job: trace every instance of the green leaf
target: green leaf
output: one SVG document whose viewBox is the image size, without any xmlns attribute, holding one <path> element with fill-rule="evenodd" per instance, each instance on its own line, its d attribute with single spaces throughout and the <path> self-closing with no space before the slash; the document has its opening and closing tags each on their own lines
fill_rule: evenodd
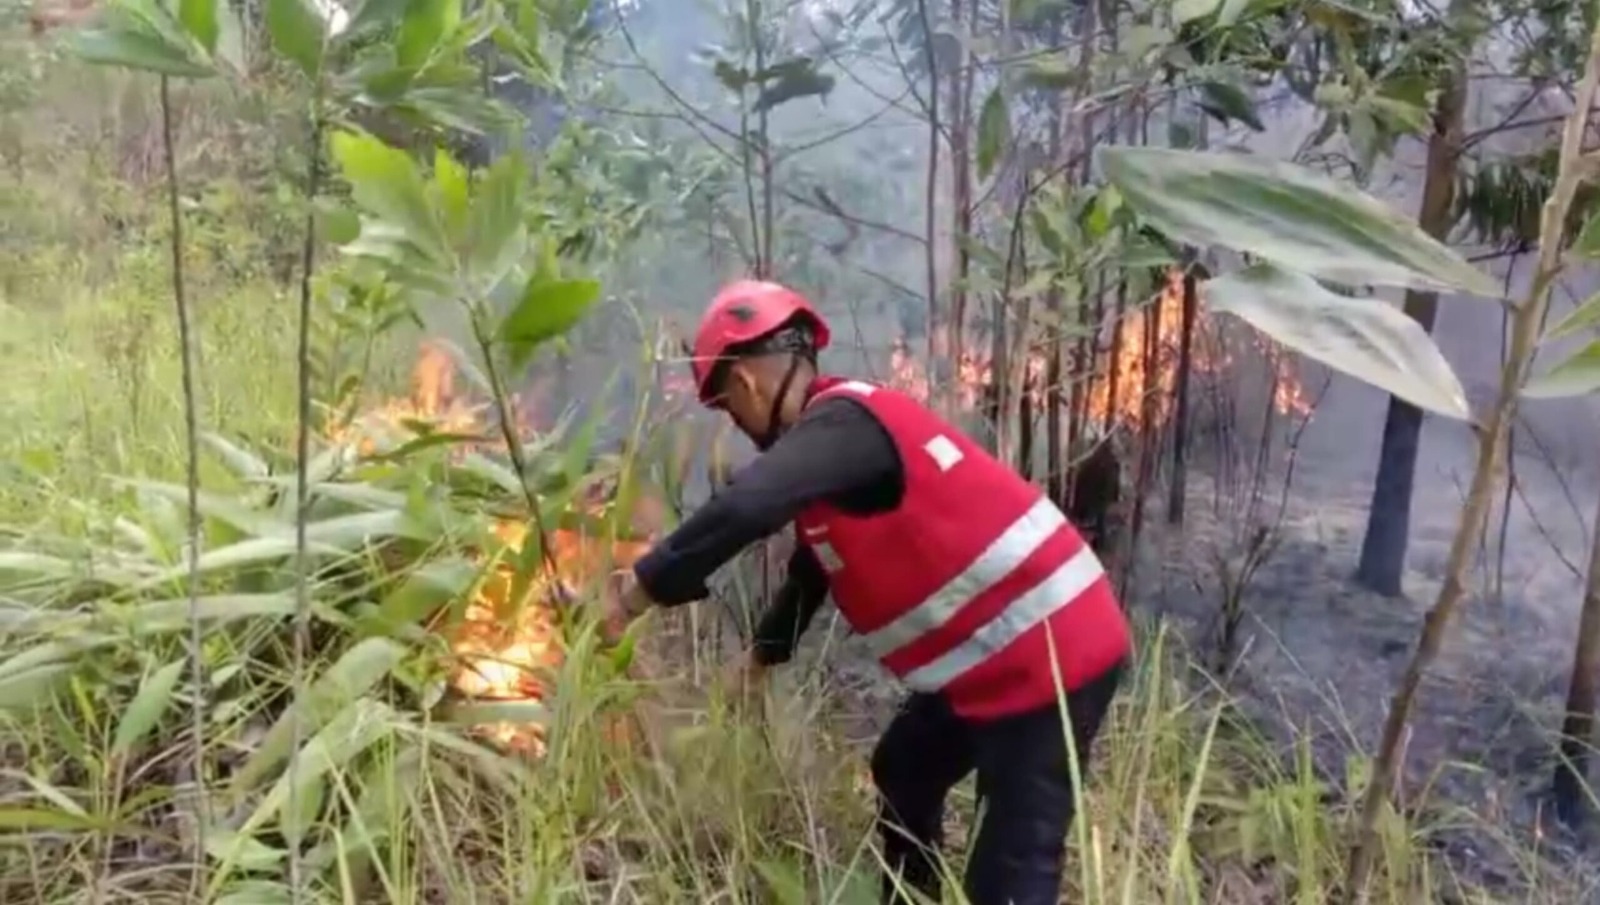
<svg viewBox="0 0 1600 905">
<path fill-rule="evenodd" d="M 502 157 L 492 165 L 478 188 L 467 223 L 467 267 L 474 280 L 488 286 L 497 285 L 526 253 L 527 235 L 523 220 L 523 201 L 525 186 L 525 168 L 520 155 L 514 152 Z"/>
<path fill-rule="evenodd" d="M 383 599 L 369 629 L 385 632 L 399 626 L 415 624 L 451 601 L 464 597 L 478 580 L 484 567 L 465 559 L 452 558 L 428 562 L 409 573 L 400 584 Z"/>
<path fill-rule="evenodd" d="M 984 181 L 988 179 L 1010 139 L 1010 120 L 1007 105 L 1000 86 L 996 86 L 985 100 L 980 112 L 978 126 L 977 165 L 979 180 Z"/>
<path fill-rule="evenodd" d="M 1573 335 L 1587 329 L 1600 328 L 1600 293 L 1597 293 L 1571 311 L 1555 325 L 1548 329 L 1540 341 L 1547 342 Z"/>
<path fill-rule="evenodd" d="M 503 320 L 500 329 L 500 339 L 506 345 L 513 367 L 522 367 L 540 344 L 565 333 L 573 327 L 599 296 L 601 287 L 597 281 L 584 279 L 570 280 L 552 280 L 537 274 L 529 280 L 517 305 Z"/>
<path fill-rule="evenodd" d="M 393 709 L 378 701 L 357 699 L 339 711 L 306 742 L 292 768 L 280 777 L 245 823 L 245 831 L 252 831 L 277 815 L 289 803 L 292 787 L 296 797 L 303 800 L 326 774 L 344 770 L 352 760 L 375 743 L 395 732 L 401 722 Z"/>
<path fill-rule="evenodd" d="M 1600 259 L 1600 211 L 1596 211 L 1586 222 L 1582 228 L 1574 244 L 1574 251 L 1585 258 Z"/>
<path fill-rule="evenodd" d="M 434 183 L 439 209 L 446 233 L 453 240 L 459 239 L 464 229 L 470 198 L 468 174 L 466 168 L 453 157 L 444 147 L 435 148 Z"/>
<path fill-rule="evenodd" d="M 1265 130 L 1256 110 L 1254 101 L 1247 92 L 1235 85 L 1225 82 L 1210 81 L 1199 85 L 1203 99 L 1197 103 L 1200 108 L 1217 119 L 1225 126 L 1234 121 L 1242 122 L 1257 133 Z"/>
<path fill-rule="evenodd" d="M 343 131 L 332 136 L 332 151 L 358 205 L 387 225 L 400 231 L 405 240 L 435 263 L 447 263 L 450 257 L 439 221 L 427 198 L 426 186 L 420 171 L 408 155 L 367 133 Z"/>
<path fill-rule="evenodd" d="M 1285 267 L 1344 285 L 1374 284 L 1463 292 L 1501 300 L 1503 287 L 1419 228 L 1415 222 L 1350 186 L 1300 166 L 1253 155 L 1119 146 L 1103 148 L 1098 152 L 1105 177 L 1121 191 L 1127 204 L 1149 225 L 1174 240 L 1200 246 L 1218 246 L 1259 256 Z"/>
<path fill-rule="evenodd" d="M 1600 339 L 1590 343 L 1545 373 L 1529 380 L 1522 392 L 1523 397 L 1530 399 L 1545 399 L 1566 398 L 1587 395 L 1600 390 Z"/>
<path fill-rule="evenodd" d="M 103 824 L 90 816 L 62 811 L 6 805 L 0 807 L 0 831 L 69 831 L 82 830 L 86 831 L 103 828 Z"/>
<path fill-rule="evenodd" d="M 174 44 L 151 32 L 128 25 L 120 27 L 93 28 L 76 33 L 71 37 L 69 45 L 78 56 L 91 63 L 123 67 L 178 77 L 205 77 L 214 74 L 213 69 L 194 60 L 184 46 Z"/>
<path fill-rule="evenodd" d="M 359 699 L 389 674 L 404 657 L 406 649 L 397 642 L 387 638 L 371 637 L 357 642 L 307 688 L 303 697 L 295 701 L 279 718 L 234 778 L 232 788 L 238 794 L 250 789 L 290 754 L 294 735 L 294 722 L 298 713 L 306 733 L 316 732 L 353 702 L 361 703 Z"/>
<path fill-rule="evenodd" d="M 54 693 L 58 684 L 64 680 L 76 664 L 68 662 L 57 662 L 8 675 L 0 680 L 0 710 L 26 709 L 47 701 Z"/>
<path fill-rule="evenodd" d="M 1257 265 L 1204 282 L 1205 300 L 1212 310 L 1232 314 L 1281 343 L 1324 364 L 1384 390 L 1423 409 L 1465 421 L 1471 417 L 1470 408 L 1459 380 L 1425 329 L 1398 308 L 1381 300 L 1356 298 L 1332 292 L 1306 276 L 1267 265 Z"/>
<path fill-rule="evenodd" d="M 317 79 L 320 73 L 328 37 L 328 22 L 313 0 L 266 0 L 265 19 L 268 32 L 277 51 L 294 62 L 308 78 Z"/>
<path fill-rule="evenodd" d="M 397 59 L 401 67 L 419 67 L 426 62 L 436 46 L 461 22 L 461 0 L 409 0 L 396 40 Z"/>
<path fill-rule="evenodd" d="M 178 16 L 184 27 L 210 54 L 216 51 L 219 32 L 218 0 L 179 0 Z"/>
<path fill-rule="evenodd" d="M 1180 26 L 1188 22 L 1208 16 L 1217 10 L 1221 0 L 1175 0 L 1172 8 L 1173 24 Z"/>
<path fill-rule="evenodd" d="M 116 730 L 111 750 L 113 756 L 125 755 L 154 729 L 171 704 L 174 690 L 183 672 L 185 661 L 181 659 L 168 664 L 147 677 L 121 717 Z"/>
<path fill-rule="evenodd" d="M 1223 0 L 1218 17 L 1217 25 L 1223 28 L 1229 27 L 1235 24 L 1243 13 L 1251 6 L 1253 0 Z"/>
<path fill-rule="evenodd" d="M 342 37 L 347 40 L 353 41 L 370 33 L 382 31 L 402 20 L 410 0 L 366 0 L 353 10 L 348 26 Z"/>
</svg>

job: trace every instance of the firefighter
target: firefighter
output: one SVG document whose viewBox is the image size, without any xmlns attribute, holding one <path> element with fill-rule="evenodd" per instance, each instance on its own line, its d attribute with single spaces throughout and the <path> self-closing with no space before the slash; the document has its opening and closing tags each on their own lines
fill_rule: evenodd
<svg viewBox="0 0 1600 905">
<path fill-rule="evenodd" d="M 692 370 L 702 403 L 727 413 L 763 453 L 635 565 L 630 582 L 607 601 L 606 630 L 614 636 L 651 606 L 673 606 L 707 597 L 706 579 L 743 549 L 793 523 L 797 542 L 784 582 L 757 627 L 751 646 L 728 665 L 725 677 L 748 688 L 790 657 L 798 637 L 830 591 L 843 617 L 910 692 L 870 757 L 885 864 L 884 902 L 905 902 L 904 888 L 939 900 L 938 854 L 945 801 L 951 788 L 975 770 L 981 818 L 963 882 L 973 905 L 1052 905 L 1058 901 L 1067 834 L 1074 810 L 1069 743 L 1082 769 L 1131 651 L 1130 631 L 1099 559 L 1045 494 L 910 396 L 870 382 L 818 374 L 815 358 L 831 338 L 827 323 L 799 293 L 776 283 L 745 280 L 727 285 L 710 303 L 693 342 Z"/>
</svg>

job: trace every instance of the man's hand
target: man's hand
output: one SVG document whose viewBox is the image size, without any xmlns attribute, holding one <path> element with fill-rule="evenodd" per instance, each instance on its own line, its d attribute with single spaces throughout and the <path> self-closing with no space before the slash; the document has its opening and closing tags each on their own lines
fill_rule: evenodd
<svg viewBox="0 0 1600 905">
<path fill-rule="evenodd" d="M 610 577 L 602 594 L 601 633 L 605 641 L 614 645 L 621 641 L 629 625 L 651 607 L 653 603 L 634 578 L 630 570 L 615 572 Z"/>
<path fill-rule="evenodd" d="M 770 670 L 769 666 L 758 661 L 752 651 L 747 650 L 736 656 L 725 665 L 722 672 L 721 683 L 729 700 L 736 709 L 742 710 L 758 698 Z"/>
</svg>

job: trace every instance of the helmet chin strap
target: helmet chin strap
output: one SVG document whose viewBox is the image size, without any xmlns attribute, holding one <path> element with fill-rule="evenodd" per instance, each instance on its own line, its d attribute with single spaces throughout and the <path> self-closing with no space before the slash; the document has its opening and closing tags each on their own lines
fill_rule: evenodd
<svg viewBox="0 0 1600 905">
<path fill-rule="evenodd" d="M 763 436 L 755 439 L 756 446 L 763 451 L 773 447 L 785 429 L 781 421 L 782 409 L 790 388 L 802 362 L 802 355 L 792 354 L 790 363 L 774 397 L 769 414 L 769 423 Z"/>
</svg>

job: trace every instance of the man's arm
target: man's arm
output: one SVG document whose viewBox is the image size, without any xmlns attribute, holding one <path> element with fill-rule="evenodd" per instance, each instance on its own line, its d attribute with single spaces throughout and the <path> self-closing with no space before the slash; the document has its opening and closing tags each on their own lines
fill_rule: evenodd
<svg viewBox="0 0 1600 905">
<path fill-rule="evenodd" d="M 887 433 L 868 411 L 848 399 L 829 399 L 816 404 L 767 451 L 734 475 L 731 482 L 633 567 L 640 593 L 659 605 L 674 606 L 707 597 L 706 579 L 747 546 L 778 531 L 809 505 L 818 500 L 852 496 L 901 479 L 898 453 Z M 629 601 L 628 609 L 636 610 L 638 601 Z"/>
<path fill-rule="evenodd" d="M 779 665 L 791 659 L 795 648 L 827 595 L 829 588 L 826 575 L 814 554 L 806 546 L 798 545 L 790 558 L 787 577 L 756 628 L 751 646 L 752 657 L 762 666 Z"/>
</svg>

